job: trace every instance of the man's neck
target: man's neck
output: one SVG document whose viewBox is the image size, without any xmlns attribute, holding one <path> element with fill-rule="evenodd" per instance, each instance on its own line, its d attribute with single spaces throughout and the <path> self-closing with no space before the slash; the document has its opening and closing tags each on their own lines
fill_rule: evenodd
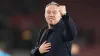
<svg viewBox="0 0 100 56">
<path fill-rule="evenodd" d="M 53 25 L 48 24 L 48 29 L 52 29 L 53 27 Z"/>
</svg>

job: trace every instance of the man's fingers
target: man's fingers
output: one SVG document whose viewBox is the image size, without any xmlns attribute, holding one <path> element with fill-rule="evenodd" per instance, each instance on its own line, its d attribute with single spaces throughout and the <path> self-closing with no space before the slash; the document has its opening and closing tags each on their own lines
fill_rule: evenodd
<svg viewBox="0 0 100 56">
<path fill-rule="evenodd" d="M 47 45 L 51 45 L 51 43 L 47 43 L 47 41 L 43 42 L 43 44 Z"/>
<path fill-rule="evenodd" d="M 66 14 L 66 6 L 64 5 L 60 5 L 59 8 L 59 10 L 62 16 Z"/>
<path fill-rule="evenodd" d="M 46 45 L 51 45 L 51 43 L 46 43 Z"/>
<path fill-rule="evenodd" d="M 45 45 L 45 47 L 51 47 L 51 45 Z"/>
<path fill-rule="evenodd" d="M 44 52 L 49 52 L 49 50 L 45 50 Z"/>
<path fill-rule="evenodd" d="M 60 9 L 64 8 L 65 6 L 64 5 L 60 5 L 59 8 Z"/>
<path fill-rule="evenodd" d="M 45 41 L 42 43 L 45 44 L 47 42 Z"/>
<path fill-rule="evenodd" d="M 51 49 L 51 47 L 47 47 L 45 48 L 46 50 Z"/>
<path fill-rule="evenodd" d="M 51 44 L 50 43 L 46 43 L 45 46 L 46 47 L 51 47 Z"/>
<path fill-rule="evenodd" d="M 60 8 L 65 7 L 65 5 L 61 5 L 59 6 Z"/>
</svg>

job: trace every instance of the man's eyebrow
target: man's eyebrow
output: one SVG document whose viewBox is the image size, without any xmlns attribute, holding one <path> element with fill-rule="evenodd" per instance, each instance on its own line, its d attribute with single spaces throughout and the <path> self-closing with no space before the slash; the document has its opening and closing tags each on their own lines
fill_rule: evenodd
<svg viewBox="0 0 100 56">
<path fill-rule="evenodd" d="M 51 10 L 46 10 L 49 11 Z"/>
<path fill-rule="evenodd" d="M 52 11 L 48 9 L 47 11 Z M 54 9 L 54 11 L 55 11 L 55 10 Z"/>
</svg>

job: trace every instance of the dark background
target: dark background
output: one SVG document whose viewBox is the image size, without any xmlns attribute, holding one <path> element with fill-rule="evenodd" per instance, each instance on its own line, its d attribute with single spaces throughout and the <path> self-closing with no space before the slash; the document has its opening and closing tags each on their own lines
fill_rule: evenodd
<svg viewBox="0 0 100 56">
<path fill-rule="evenodd" d="M 46 24 L 44 16 L 45 6 L 49 3 L 51 2 L 52 0 L 4 0 L 0 0 L 0 50 L 2 50 L 12 55 L 13 56 L 30 56 L 30 52 L 32 48 L 35 44 L 38 38 L 38 34 L 40 29 L 44 27 L 43 26 L 47 25 Z M 100 25 L 99 27 L 100 21 L 100 1 L 98 0 L 53 0 L 58 3 L 61 4 L 66 5 L 67 10 L 69 14 L 75 23 L 77 27 L 78 33 L 77 37 L 76 38 L 72 43 L 78 45 L 78 50 L 79 50 L 77 54 L 74 55 L 81 56 L 99 56 L 100 54 Z M 77 49 L 77 47 L 76 46 L 75 53 Z"/>
</svg>

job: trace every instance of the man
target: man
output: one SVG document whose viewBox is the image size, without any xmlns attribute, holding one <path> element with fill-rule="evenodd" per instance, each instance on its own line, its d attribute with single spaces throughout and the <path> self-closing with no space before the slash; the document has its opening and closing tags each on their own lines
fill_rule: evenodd
<svg viewBox="0 0 100 56">
<path fill-rule="evenodd" d="M 40 31 L 40 34 L 39 39 L 35 47 L 31 52 L 32 56 L 71 56 L 71 42 L 74 38 L 76 35 L 76 28 L 72 20 L 69 16 L 67 12 L 66 13 L 66 9 L 64 5 L 59 5 L 58 3 L 52 2 L 46 6 L 45 11 L 45 17 L 46 21 L 48 24 L 48 26 L 44 28 Z"/>
</svg>

